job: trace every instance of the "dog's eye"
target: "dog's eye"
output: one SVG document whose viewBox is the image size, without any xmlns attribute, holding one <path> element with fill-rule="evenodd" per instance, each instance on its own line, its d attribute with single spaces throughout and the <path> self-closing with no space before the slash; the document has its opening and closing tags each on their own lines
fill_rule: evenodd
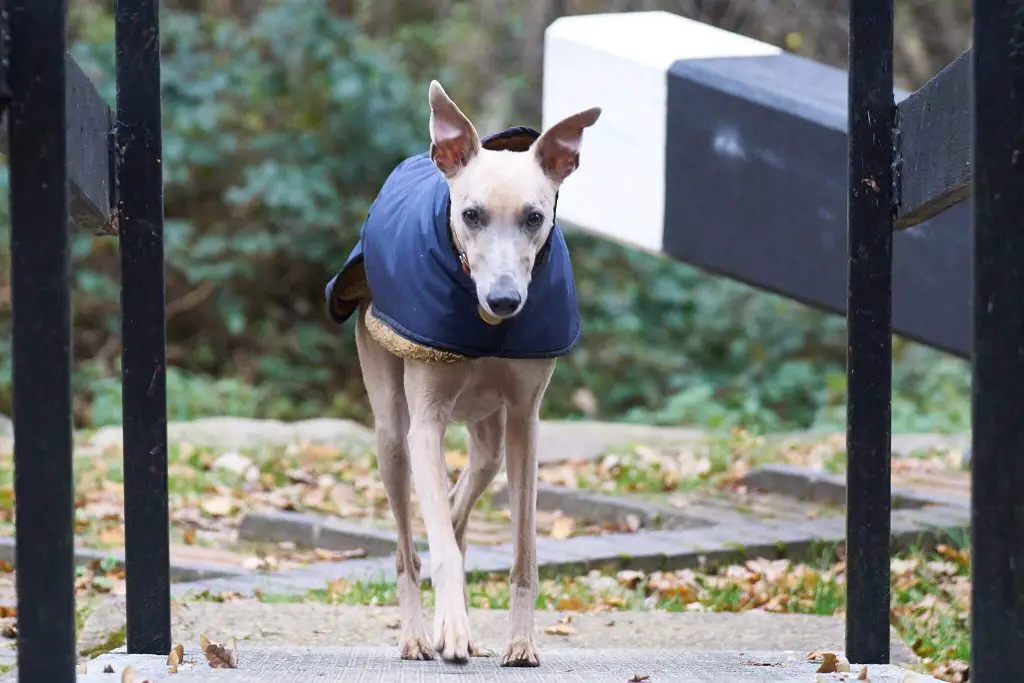
<svg viewBox="0 0 1024 683">
<path fill-rule="evenodd" d="M 529 213 L 526 220 L 526 224 L 530 227 L 538 227 L 543 223 L 544 216 L 538 212 L 533 211 Z"/>
<path fill-rule="evenodd" d="M 473 225 L 479 222 L 480 217 L 479 212 L 475 209 L 467 209 L 462 212 L 462 218 L 466 224 Z"/>
</svg>

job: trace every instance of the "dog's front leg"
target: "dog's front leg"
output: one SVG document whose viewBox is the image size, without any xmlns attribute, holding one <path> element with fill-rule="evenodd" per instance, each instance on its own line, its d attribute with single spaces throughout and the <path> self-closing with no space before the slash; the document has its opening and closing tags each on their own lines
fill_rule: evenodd
<svg viewBox="0 0 1024 683">
<path fill-rule="evenodd" d="M 539 666 L 539 657 L 534 634 L 534 609 L 538 586 L 538 575 L 536 551 L 536 522 L 537 442 L 539 429 L 538 404 L 527 408 L 509 407 L 507 418 L 506 439 L 508 486 L 514 533 L 514 556 L 510 579 L 510 639 L 501 666 L 530 667 Z"/>
<path fill-rule="evenodd" d="M 462 556 L 453 529 L 447 489 L 448 484 L 443 444 L 444 433 L 456 399 L 468 377 L 468 370 L 460 366 L 406 362 L 405 387 L 410 415 L 408 439 L 415 488 L 418 496 L 427 533 L 435 599 L 434 637 L 436 648 L 446 662 L 467 663 L 471 650 L 471 636 L 467 608 L 464 600 L 465 582 Z"/>
</svg>

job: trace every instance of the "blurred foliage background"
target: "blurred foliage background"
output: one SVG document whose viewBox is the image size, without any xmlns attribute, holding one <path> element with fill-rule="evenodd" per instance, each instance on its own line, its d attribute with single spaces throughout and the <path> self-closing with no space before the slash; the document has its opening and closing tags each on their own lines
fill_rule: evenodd
<svg viewBox="0 0 1024 683">
<path fill-rule="evenodd" d="M 370 419 L 349 324 L 339 329 L 325 320 L 322 287 L 347 255 L 367 206 L 395 162 L 426 147 L 426 84 L 436 76 L 483 132 L 518 123 L 539 126 L 543 29 L 558 16 L 591 12 L 666 9 L 844 68 L 848 38 L 844 0 L 165 0 L 162 14 L 169 388 L 170 418 L 182 420 L 215 413 L 288 419 L 328 415 Z M 765 430 L 841 427 L 845 417 L 845 322 L 788 301 L 681 265 L 572 232 L 569 237 L 586 326 L 583 345 L 560 364 L 545 403 L 545 417 L 581 417 Z M 79 232 L 74 240 L 76 389 L 76 422 L 85 427 L 120 421 L 117 242 Z M 969 371 L 965 363 L 899 339 L 894 346 L 894 427 L 898 430 L 961 431 L 969 426 Z M 897 67 L 900 86 L 914 89 L 969 45 L 969 0 L 902 0 L 897 3 Z M 73 53 L 113 105 L 113 0 L 69 0 Z M 9 252 L 0 256 L 0 410 L 10 412 Z M 7 246 L 7 176 L 0 172 L 0 240 Z"/>
</svg>

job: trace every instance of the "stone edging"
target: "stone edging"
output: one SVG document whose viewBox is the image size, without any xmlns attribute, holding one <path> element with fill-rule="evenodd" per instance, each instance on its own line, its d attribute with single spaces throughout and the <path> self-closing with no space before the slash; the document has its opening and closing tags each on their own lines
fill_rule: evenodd
<svg viewBox="0 0 1024 683">
<path fill-rule="evenodd" d="M 684 569 L 744 560 L 752 557 L 806 559 L 843 542 L 845 538 L 845 520 L 834 517 L 794 522 L 764 523 L 753 521 L 711 525 L 686 529 L 641 530 L 635 533 L 614 533 L 557 540 L 541 536 L 537 540 L 538 564 L 542 576 L 575 575 L 597 568 L 629 569 L 647 571 Z M 328 583 L 341 578 L 352 581 L 395 581 L 394 556 L 336 562 L 325 562 L 286 572 L 262 573 L 181 583 L 172 586 L 172 594 L 179 598 L 204 592 L 217 593 L 296 595 L 326 587 Z M 948 530 L 969 528 L 969 509 L 962 506 L 928 506 L 894 511 L 892 517 L 892 542 L 895 550 L 915 545 L 929 546 L 938 542 Z M 466 561 L 467 574 L 507 573 L 511 568 L 512 548 L 509 543 L 495 546 L 468 546 Z M 429 553 L 422 553 L 423 580 L 430 579 Z"/>
<path fill-rule="evenodd" d="M 784 464 L 772 464 L 755 468 L 745 475 L 740 481 L 750 489 L 770 492 L 785 495 L 802 500 L 829 503 L 837 505 L 845 505 L 846 488 L 846 477 L 808 468 Z M 960 497 L 898 487 L 893 487 L 892 492 L 892 509 L 921 508 L 932 506 L 969 507 L 969 500 Z"/>
<path fill-rule="evenodd" d="M 189 582 L 226 577 L 245 577 L 250 575 L 250 571 L 240 568 L 235 568 L 213 563 L 189 562 L 176 561 L 172 559 L 170 569 L 170 579 L 172 583 L 181 582 Z M 125 559 L 124 550 L 119 548 L 99 549 L 76 547 L 74 551 L 74 566 L 83 566 L 93 561 L 113 560 L 118 567 L 123 567 Z M 0 560 L 8 563 L 16 567 L 15 538 L 0 538 Z"/>
</svg>

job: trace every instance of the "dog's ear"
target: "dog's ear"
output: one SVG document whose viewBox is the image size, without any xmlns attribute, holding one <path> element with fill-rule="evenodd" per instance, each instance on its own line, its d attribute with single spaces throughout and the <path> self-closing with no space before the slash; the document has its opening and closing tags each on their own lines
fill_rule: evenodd
<svg viewBox="0 0 1024 683">
<path fill-rule="evenodd" d="M 601 107 L 594 107 L 567 117 L 551 127 L 541 135 L 533 145 L 533 150 L 539 164 L 549 178 L 559 185 L 579 166 L 579 154 L 584 129 L 595 124 L 601 115 Z"/>
<path fill-rule="evenodd" d="M 448 96 L 440 84 L 434 79 L 429 87 L 430 122 L 429 126 L 431 139 L 430 154 L 432 160 L 445 176 L 450 178 L 462 170 L 480 149 L 479 137 L 473 125 Z"/>
</svg>

